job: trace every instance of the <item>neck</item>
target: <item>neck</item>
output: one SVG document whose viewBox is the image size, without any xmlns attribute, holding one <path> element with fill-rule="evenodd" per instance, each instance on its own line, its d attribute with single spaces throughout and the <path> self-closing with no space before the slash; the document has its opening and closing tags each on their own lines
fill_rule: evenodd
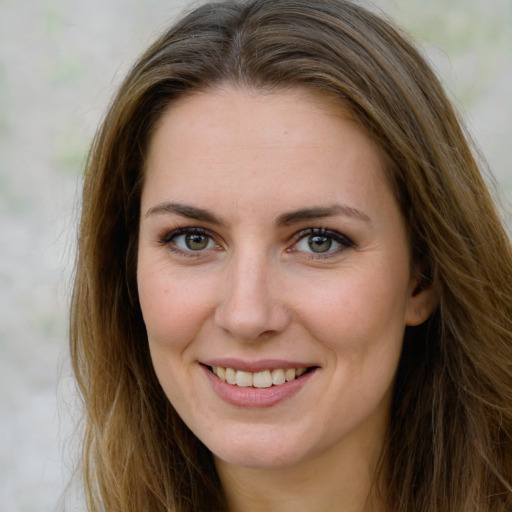
<svg viewBox="0 0 512 512">
<path fill-rule="evenodd" d="M 338 446 L 316 456 L 302 461 L 292 467 L 263 469 L 232 466 L 220 460 L 215 460 L 227 500 L 229 512 L 353 512 L 385 512 L 383 501 L 379 499 L 374 484 L 376 467 L 382 444 L 377 447 L 364 445 L 356 446 Z"/>
</svg>

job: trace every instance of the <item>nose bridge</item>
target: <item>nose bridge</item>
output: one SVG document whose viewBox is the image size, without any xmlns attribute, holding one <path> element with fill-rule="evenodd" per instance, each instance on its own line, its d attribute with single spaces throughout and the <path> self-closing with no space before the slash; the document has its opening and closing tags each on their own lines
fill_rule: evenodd
<svg viewBox="0 0 512 512">
<path fill-rule="evenodd" d="M 254 340 L 265 334 L 277 333 L 284 329 L 288 321 L 288 315 L 277 288 L 275 263 L 263 247 L 252 247 L 250 245 L 237 251 L 231 259 L 226 270 L 226 280 L 222 298 L 216 310 L 216 324 L 234 337 L 241 340 Z"/>
</svg>

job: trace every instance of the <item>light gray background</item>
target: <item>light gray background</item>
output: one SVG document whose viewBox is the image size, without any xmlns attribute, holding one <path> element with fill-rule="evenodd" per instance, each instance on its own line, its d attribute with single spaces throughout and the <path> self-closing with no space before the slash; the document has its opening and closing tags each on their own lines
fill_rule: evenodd
<svg viewBox="0 0 512 512">
<path fill-rule="evenodd" d="M 53 511 L 69 477 L 77 442 L 72 436 L 74 403 L 73 384 L 66 355 L 67 307 L 73 258 L 75 225 L 81 173 L 89 142 L 112 93 L 135 57 L 187 2 L 167 0 L 0 0 L 0 512 Z M 377 0 L 374 4 L 394 17 L 421 42 L 491 164 L 507 203 L 512 199 L 512 8 L 511 0 Z"/>
</svg>

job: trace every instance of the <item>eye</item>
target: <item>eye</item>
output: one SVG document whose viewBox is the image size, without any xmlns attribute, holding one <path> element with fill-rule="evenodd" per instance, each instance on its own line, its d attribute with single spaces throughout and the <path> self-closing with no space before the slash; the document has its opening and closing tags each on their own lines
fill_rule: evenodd
<svg viewBox="0 0 512 512">
<path fill-rule="evenodd" d="M 338 232 L 321 228 L 312 228 L 301 231 L 297 235 L 298 240 L 294 245 L 292 250 L 316 255 L 320 256 L 324 255 L 326 256 L 335 254 L 343 250 L 354 246 L 353 242 L 345 236 Z"/>
<path fill-rule="evenodd" d="M 210 248 L 215 245 L 212 239 L 207 235 L 202 233 L 196 232 L 188 233 L 176 236 L 173 240 L 174 244 L 179 248 L 183 250 L 187 250 L 198 251 Z"/>
<path fill-rule="evenodd" d="M 207 250 L 219 248 L 219 246 L 214 240 L 209 232 L 201 228 L 180 228 L 167 233 L 160 241 L 160 243 L 169 247 L 174 252 L 186 255 L 191 255 L 191 253 L 199 253 Z"/>
</svg>

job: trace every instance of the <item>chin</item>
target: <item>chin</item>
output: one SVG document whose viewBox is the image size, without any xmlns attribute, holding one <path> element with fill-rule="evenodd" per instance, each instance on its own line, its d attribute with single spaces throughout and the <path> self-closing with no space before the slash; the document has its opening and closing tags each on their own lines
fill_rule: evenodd
<svg viewBox="0 0 512 512">
<path fill-rule="evenodd" d="M 239 467 L 254 469 L 268 470 L 273 469 L 286 469 L 297 465 L 302 458 L 296 453 L 292 455 L 283 451 L 277 451 L 274 449 L 261 449 L 257 447 L 244 447 L 236 451 L 232 449 L 220 450 L 217 453 L 213 452 L 215 458 L 220 460 L 227 464 Z"/>
<path fill-rule="evenodd" d="M 260 431 L 256 432 L 243 432 L 243 429 L 238 429 L 239 431 L 226 436 L 219 440 L 211 439 L 205 443 L 216 458 L 228 464 L 236 466 L 257 469 L 283 469 L 293 467 L 309 456 L 306 444 L 302 441 L 294 440 L 287 436 L 281 431 L 281 433 Z"/>
</svg>

